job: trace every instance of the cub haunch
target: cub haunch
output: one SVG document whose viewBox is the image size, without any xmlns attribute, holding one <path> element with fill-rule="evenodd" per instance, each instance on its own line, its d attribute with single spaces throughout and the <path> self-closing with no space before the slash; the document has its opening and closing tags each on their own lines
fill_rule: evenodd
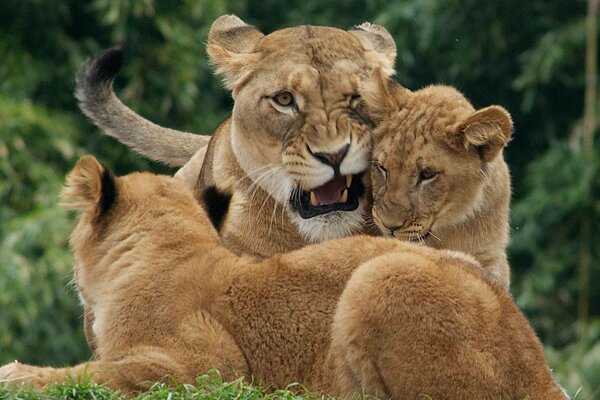
<svg viewBox="0 0 600 400">
<path fill-rule="evenodd" d="M 236 255 L 222 245 L 207 215 L 183 184 L 174 178 L 141 173 L 115 178 L 92 157 L 84 157 L 70 174 L 62 194 L 63 204 L 82 213 L 70 241 L 75 256 L 75 280 L 82 300 L 95 316 L 94 326 L 97 359 L 68 368 L 36 367 L 15 362 L 0 368 L 0 381 L 15 385 L 23 383 L 39 387 L 84 375 L 94 382 L 129 392 L 147 389 L 155 381 L 194 383 L 196 376 L 216 367 L 227 380 L 240 375 L 276 390 L 298 381 L 317 393 L 350 397 L 363 394 L 395 399 L 417 398 L 423 394 L 442 399 L 565 399 L 550 373 L 541 345 L 507 292 L 483 277 L 475 260 L 459 253 L 437 250 L 401 241 L 360 236 L 330 241 L 259 261 Z"/>
</svg>

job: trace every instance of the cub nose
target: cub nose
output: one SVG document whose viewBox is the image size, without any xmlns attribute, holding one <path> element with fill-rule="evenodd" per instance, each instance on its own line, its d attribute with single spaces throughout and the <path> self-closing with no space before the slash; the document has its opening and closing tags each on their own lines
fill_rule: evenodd
<svg viewBox="0 0 600 400">
<path fill-rule="evenodd" d="M 392 223 L 398 221 L 387 221 L 383 218 L 374 210 L 373 214 L 376 219 L 384 228 L 388 230 L 388 232 L 382 232 L 384 233 L 388 233 L 391 235 L 393 235 L 395 231 L 405 229 L 408 223 L 408 219 L 406 219 L 397 224 Z"/>
<path fill-rule="evenodd" d="M 392 234 L 397 230 L 402 228 L 403 224 L 401 225 L 388 226 L 388 225 L 382 222 L 382 225 L 391 232 L 389 233 Z"/>
<path fill-rule="evenodd" d="M 339 175 L 340 173 L 339 169 L 340 165 L 347 154 L 350 146 L 350 144 L 347 144 L 342 147 L 336 152 L 332 153 L 320 152 L 314 152 L 307 146 L 310 154 L 318 160 L 327 165 L 332 167 L 336 175 Z"/>
</svg>

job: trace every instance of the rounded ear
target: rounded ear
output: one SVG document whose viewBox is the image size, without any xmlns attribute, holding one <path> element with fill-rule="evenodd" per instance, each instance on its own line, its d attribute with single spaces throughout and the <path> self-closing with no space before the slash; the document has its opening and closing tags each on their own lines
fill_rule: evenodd
<svg viewBox="0 0 600 400">
<path fill-rule="evenodd" d="M 60 193 L 60 204 L 67 209 L 80 210 L 91 210 L 96 215 L 100 215 L 109 210 L 114 203 L 116 196 L 116 190 L 115 179 L 108 169 L 98 162 L 95 157 L 88 155 L 82 157 L 77 163 L 73 170 L 68 174 L 65 184 Z"/>
<path fill-rule="evenodd" d="M 224 15 L 215 20 L 210 29 L 208 37 L 207 51 L 212 63 L 217 66 L 216 72 L 223 76 L 225 86 L 230 90 L 234 90 L 235 86 L 243 77 L 248 67 L 256 61 L 259 56 L 254 51 L 258 43 L 265 35 L 253 26 L 247 24 L 235 15 Z"/>
<path fill-rule="evenodd" d="M 463 146 L 476 149 L 484 161 L 489 162 L 496 158 L 509 141 L 512 135 L 513 127 L 512 119 L 507 110 L 500 106 L 493 105 L 476 111 L 458 126 L 458 133 L 462 138 Z"/>
<path fill-rule="evenodd" d="M 385 75 L 380 68 L 375 68 L 372 72 L 370 77 L 360 84 L 359 91 L 361 96 L 368 108 L 370 116 L 376 124 L 380 122 L 393 112 L 400 110 L 406 103 L 411 93 L 411 91 L 403 87 Z"/>
<path fill-rule="evenodd" d="M 350 29 L 349 32 L 359 39 L 366 53 L 366 58 L 373 68 L 380 68 L 386 76 L 391 76 L 395 73 L 394 66 L 397 53 L 396 45 L 394 40 L 390 33 L 382 26 L 365 22 Z"/>
</svg>

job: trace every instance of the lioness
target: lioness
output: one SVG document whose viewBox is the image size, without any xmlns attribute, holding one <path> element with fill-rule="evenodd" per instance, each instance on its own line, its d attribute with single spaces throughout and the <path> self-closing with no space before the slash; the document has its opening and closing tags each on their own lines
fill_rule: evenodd
<svg viewBox="0 0 600 400">
<path fill-rule="evenodd" d="M 179 180 L 140 172 L 116 179 L 92 157 L 83 157 L 69 176 L 61 198 L 66 207 L 82 211 L 70 241 L 75 257 L 75 278 L 82 300 L 96 314 L 97 360 L 66 368 L 42 368 L 15 362 L 0 368 L 0 380 L 14 384 L 22 381 L 38 387 L 85 373 L 94 382 L 129 391 L 141 390 L 171 374 L 179 381 L 193 383 L 196 375 L 218 367 L 227 379 L 240 374 L 277 389 L 297 381 L 318 392 L 335 395 L 371 394 L 394 399 L 416 398 L 421 394 L 450 399 L 525 399 L 564 399 L 548 368 L 540 343 L 507 293 L 492 282 L 484 279 L 474 259 L 457 252 L 442 251 L 390 239 L 359 236 L 331 241 L 257 262 L 231 252 L 221 244 L 207 214 Z"/>
<path fill-rule="evenodd" d="M 509 170 L 501 152 L 511 137 L 513 125 L 509 113 L 499 105 L 476 110 L 462 94 L 452 87 L 435 85 L 413 92 L 388 79 L 385 75 L 375 71 L 371 80 L 365 84 L 361 92 L 371 114 L 379 126 L 373 131 L 374 139 L 372 178 L 373 192 L 373 219 L 383 234 L 405 240 L 420 242 L 436 248 L 459 250 L 474 256 L 485 269 L 504 287 L 509 288 L 510 273 L 506 255 L 509 233 L 509 207 L 511 192 Z"/>
<path fill-rule="evenodd" d="M 121 103 L 112 91 L 112 82 L 122 65 L 123 51 L 118 47 L 102 53 L 87 64 L 80 76 L 77 93 L 83 111 L 108 133 L 151 158 L 179 166 L 193 158 L 180 173 L 195 191 L 196 198 L 203 204 L 226 245 L 233 251 L 262 257 L 302 247 L 306 244 L 363 232 L 370 209 L 364 184 L 368 177 L 369 155 L 371 147 L 371 124 L 361 105 L 358 86 L 373 68 L 381 68 L 387 76 L 393 74 L 396 46 L 391 36 L 383 27 L 366 23 L 347 31 L 328 27 L 304 26 L 282 29 L 266 35 L 231 14 L 217 19 L 210 29 L 207 48 L 208 54 L 235 100 L 232 116 L 218 127 L 207 149 L 202 147 L 208 138 L 161 128 L 140 117 Z M 201 174 L 198 167 L 203 159 Z M 191 157 L 200 148 L 199 155 Z"/>
</svg>

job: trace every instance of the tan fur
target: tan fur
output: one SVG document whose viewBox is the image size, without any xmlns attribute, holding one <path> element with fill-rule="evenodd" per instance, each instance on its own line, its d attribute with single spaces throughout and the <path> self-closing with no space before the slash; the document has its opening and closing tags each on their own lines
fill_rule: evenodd
<svg viewBox="0 0 600 400">
<path fill-rule="evenodd" d="M 364 24 L 350 31 L 343 31 L 335 28 L 306 26 L 283 29 L 265 36 L 235 16 L 226 16 L 216 20 L 210 31 L 207 49 L 210 57 L 235 99 L 232 118 L 219 127 L 209 147 L 195 193 L 199 201 L 203 202 L 203 193 L 209 186 L 232 195 L 232 203 L 219 231 L 225 244 L 236 253 L 252 254 L 263 257 L 301 247 L 309 243 L 364 232 L 365 220 L 369 213 L 368 199 L 363 195 L 355 211 L 336 211 L 307 219 L 302 218 L 294 206 L 294 192 L 315 188 L 334 178 L 334 170 L 310 153 L 334 153 L 349 143 L 350 147 L 339 168 L 342 175 L 362 174 L 367 168 L 371 144 L 370 127 L 362 110 L 355 107 L 351 97 L 358 94 L 358 86 L 373 68 L 383 68 L 386 74 L 391 74 L 396 53 L 394 41 L 385 29 L 376 25 Z M 270 97 L 283 90 L 293 94 L 297 107 L 287 108 L 278 106 Z"/>
<path fill-rule="evenodd" d="M 187 187 L 193 190 L 196 187 L 204 159 L 208 148 L 208 144 L 200 148 L 189 160 L 183 167 L 178 170 L 174 177 L 181 180 Z"/>
<path fill-rule="evenodd" d="M 121 103 L 112 92 L 112 82 L 98 81 L 110 73 L 93 66 L 111 65 L 100 56 L 85 69 L 78 93 L 83 111 L 108 133 L 147 156 L 174 165 L 180 165 L 183 158 L 190 161 L 176 175 L 195 191 L 198 200 L 208 206 L 206 190 L 215 190 L 232 200 L 224 219 L 217 224 L 224 242 L 235 252 L 264 257 L 327 239 L 365 232 L 365 220 L 371 215 L 366 189 L 356 209 L 331 211 L 311 218 L 302 218 L 295 207 L 294 196 L 302 190 L 309 191 L 332 180 L 336 171 L 313 154 L 335 154 L 349 144 L 349 148 L 336 173 L 353 176 L 368 185 L 368 163 L 371 146 L 371 122 L 353 97 L 358 95 L 358 86 L 373 68 L 381 68 L 387 76 L 392 74 L 397 50 L 392 37 L 383 27 L 366 23 L 347 31 L 329 27 L 303 26 L 282 29 L 266 35 L 233 15 L 217 18 L 210 29 L 207 46 L 208 56 L 235 99 L 232 116 L 217 128 L 207 149 L 202 138 L 183 132 L 179 141 L 175 131 L 159 127 L 142 118 Z M 294 106 L 286 107 L 278 106 L 273 98 L 282 91 L 294 95 Z M 164 133 L 165 143 L 156 143 L 157 132 Z M 147 144 L 146 134 L 151 136 L 151 146 Z M 201 173 L 199 168 L 206 159 Z"/>
<path fill-rule="evenodd" d="M 81 69 L 78 77 L 75 95 L 83 112 L 108 135 L 131 147 L 138 152 L 148 158 L 174 166 L 184 165 L 202 147 L 206 147 L 211 137 L 171 129 L 157 125 L 146 119 L 122 103 L 113 91 L 113 81 L 122 66 L 124 55 L 123 46 L 117 46 L 101 52 L 94 58 L 87 61 Z"/>
<path fill-rule="evenodd" d="M 13 384 L 28 383 L 37 387 L 85 374 L 93 381 L 130 392 L 146 388 L 153 382 L 173 375 L 179 382 L 194 382 L 195 376 L 218 367 L 226 379 L 241 375 L 276 389 L 297 381 L 320 393 L 349 396 L 363 393 L 398 399 L 416 398 L 420 394 L 428 394 L 437 399 L 524 399 L 563 399 L 562 393 L 553 380 L 539 342 L 506 291 L 482 277 L 474 259 L 456 252 L 441 251 L 396 240 L 358 236 L 330 241 L 257 262 L 233 254 L 221 244 L 205 213 L 181 183 L 173 178 L 138 173 L 115 179 L 92 157 L 83 158 L 70 175 L 63 193 L 63 202 L 83 211 L 70 240 L 75 256 L 75 277 L 82 299 L 93 311 L 98 359 L 69 368 L 45 368 L 12 363 L 0 368 L 0 380 Z"/>
<path fill-rule="evenodd" d="M 509 171 L 501 152 L 511 137 L 512 121 L 507 111 L 498 106 L 492 106 L 476 111 L 465 97 L 452 87 L 436 85 L 412 92 L 375 72 L 372 80 L 364 85 L 361 93 L 379 126 L 374 131 L 375 143 L 373 153 L 372 183 L 373 187 L 373 218 L 384 235 L 427 244 L 432 247 L 462 251 L 473 255 L 502 286 L 509 288 L 510 273 L 506 255 L 509 233 L 509 205 L 511 192 Z M 420 181 L 420 173 L 424 170 L 438 173 L 433 179 Z"/>
</svg>

